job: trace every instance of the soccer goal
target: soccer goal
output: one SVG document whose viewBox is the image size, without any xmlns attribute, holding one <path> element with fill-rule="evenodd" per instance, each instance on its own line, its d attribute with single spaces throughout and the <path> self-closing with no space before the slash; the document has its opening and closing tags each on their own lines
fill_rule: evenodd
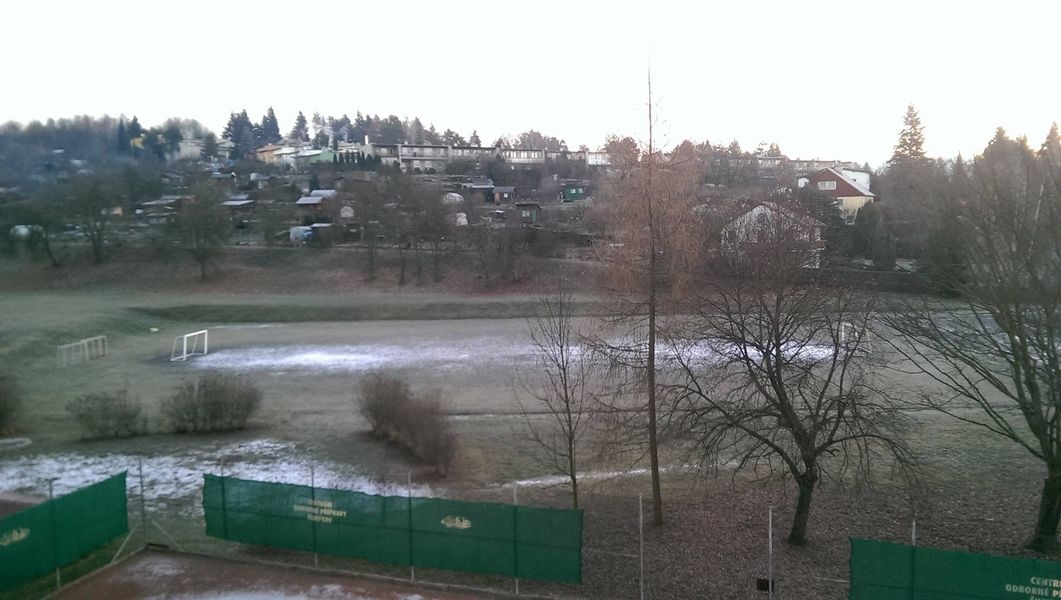
<svg viewBox="0 0 1061 600">
<path fill-rule="evenodd" d="M 189 334 L 181 335 L 175 337 L 171 351 L 171 361 L 184 361 L 193 356 L 198 355 L 206 355 L 208 352 L 208 330 L 200 330 Z"/>
<path fill-rule="evenodd" d="M 57 366 L 62 367 L 87 361 L 106 356 L 109 352 L 108 341 L 106 335 L 102 335 L 84 339 L 71 343 L 57 346 Z"/>
</svg>

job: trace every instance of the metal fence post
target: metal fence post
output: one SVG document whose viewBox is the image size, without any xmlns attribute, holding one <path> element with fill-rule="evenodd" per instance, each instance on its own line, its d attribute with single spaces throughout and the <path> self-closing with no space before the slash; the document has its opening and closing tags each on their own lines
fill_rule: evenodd
<svg viewBox="0 0 1061 600">
<path fill-rule="evenodd" d="M 640 598 L 644 600 L 645 596 L 644 571 L 644 529 L 643 494 L 639 494 L 638 500 L 639 516 L 639 576 Z"/>
<path fill-rule="evenodd" d="M 53 485 L 55 478 L 48 479 L 48 494 L 50 510 L 52 535 L 52 549 L 53 561 L 55 565 L 56 590 L 61 589 L 61 576 L 58 555 L 58 536 L 56 520 L 56 512 L 53 491 Z"/>
<path fill-rule="evenodd" d="M 412 509 L 412 504 L 411 471 L 407 472 L 407 524 L 409 552 L 410 574 L 410 580 L 415 582 L 415 565 L 413 545 L 414 545 Z"/>
<path fill-rule="evenodd" d="M 316 499 L 315 476 L 315 467 L 311 461 L 310 470 L 311 503 L 314 512 L 310 513 L 314 517 L 318 509 Z M 311 524 L 313 551 L 314 566 L 316 569 L 319 565 L 319 561 L 317 545 L 317 521 L 312 519 Z"/>
<path fill-rule="evenodd" d="M 518 482 L 513 481 L 513 547 L 515 583 L 515 594 L 519 596 L 519 571 L 518 566 L 519 562 L 518 553 Z"/>
<path fill-rule="evenodd" d="M 142 463 L 142 457 L 138 459 L 138 476 L 140 496 L 140 512 L 142 532 L 143 546 L 145 549 L 148 543 L 146 519 L 145 492 Z"/>
<path fill-rule="evenodd" d="M 768 595 L 771 600 L 774 598 L 774 585 L 773 562 L 773 508 L 771 505 L 768 509 L 768 588 L 769 590 Z"/>
</svg>

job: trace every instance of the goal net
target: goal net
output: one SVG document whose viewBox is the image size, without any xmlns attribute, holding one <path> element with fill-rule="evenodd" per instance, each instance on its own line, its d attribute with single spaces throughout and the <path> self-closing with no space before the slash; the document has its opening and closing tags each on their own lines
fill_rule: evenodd
<svg viewBox="0 0 1061 600">
<path fill-rule="evenodd" d="M 57 366 L 62 367 L 87 361 L 106 356 L 109 352 L 107 337 L 102 335 L 84 339 L 71 343 L 57 346 Z"/>
<path fill-rule="evenodd" d="M 199 331 L 175 337 L 171 351 L 171 361 L 183 361 L 195 355 L 206 355 L 208 352 L 208 329 Z"/>
</svg>

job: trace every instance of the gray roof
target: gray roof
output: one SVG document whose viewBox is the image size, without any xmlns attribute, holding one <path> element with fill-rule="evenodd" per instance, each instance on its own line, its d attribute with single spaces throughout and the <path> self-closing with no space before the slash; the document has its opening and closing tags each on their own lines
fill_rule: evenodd
<svg viewBox="0 0 1061 600">
<path fill-rule="evenodd" d="M 222 202 L 222 206 L 229 207 L 242 207 L 247 206 L 254 203 L 254 200 L 230 200 Z"/>
<path fill-rule="evenodd" d="M 513 193 L 515 190 L 515 186 L 495 186 L 494 189 L 495 192 L 506 193 Z"/>
<path fill-rule="evenodd" d="M 333 189 L 320 189 L 316 190 L 312 190 L 309 196 L 318 197 L 330 197 L 336 194 L 338 192 Z"/>
<path fill-rule="evenodd" d="M 298 205 L 316 205 L 321 204 L 323 198 L 318 196 L 306 196 L 298 199 L 295 204 Z"/>
</svg>

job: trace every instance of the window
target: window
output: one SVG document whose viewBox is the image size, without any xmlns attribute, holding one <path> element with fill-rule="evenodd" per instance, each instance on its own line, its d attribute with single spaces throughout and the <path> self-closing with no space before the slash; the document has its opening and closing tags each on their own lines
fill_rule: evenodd
<svg viewBox="0 0 1061 600">
<path fill-rule="evenodd" d="M 836 190 L 836 181 L 818 181 L 818 189 L 822 191 Z"/>
</svg>

